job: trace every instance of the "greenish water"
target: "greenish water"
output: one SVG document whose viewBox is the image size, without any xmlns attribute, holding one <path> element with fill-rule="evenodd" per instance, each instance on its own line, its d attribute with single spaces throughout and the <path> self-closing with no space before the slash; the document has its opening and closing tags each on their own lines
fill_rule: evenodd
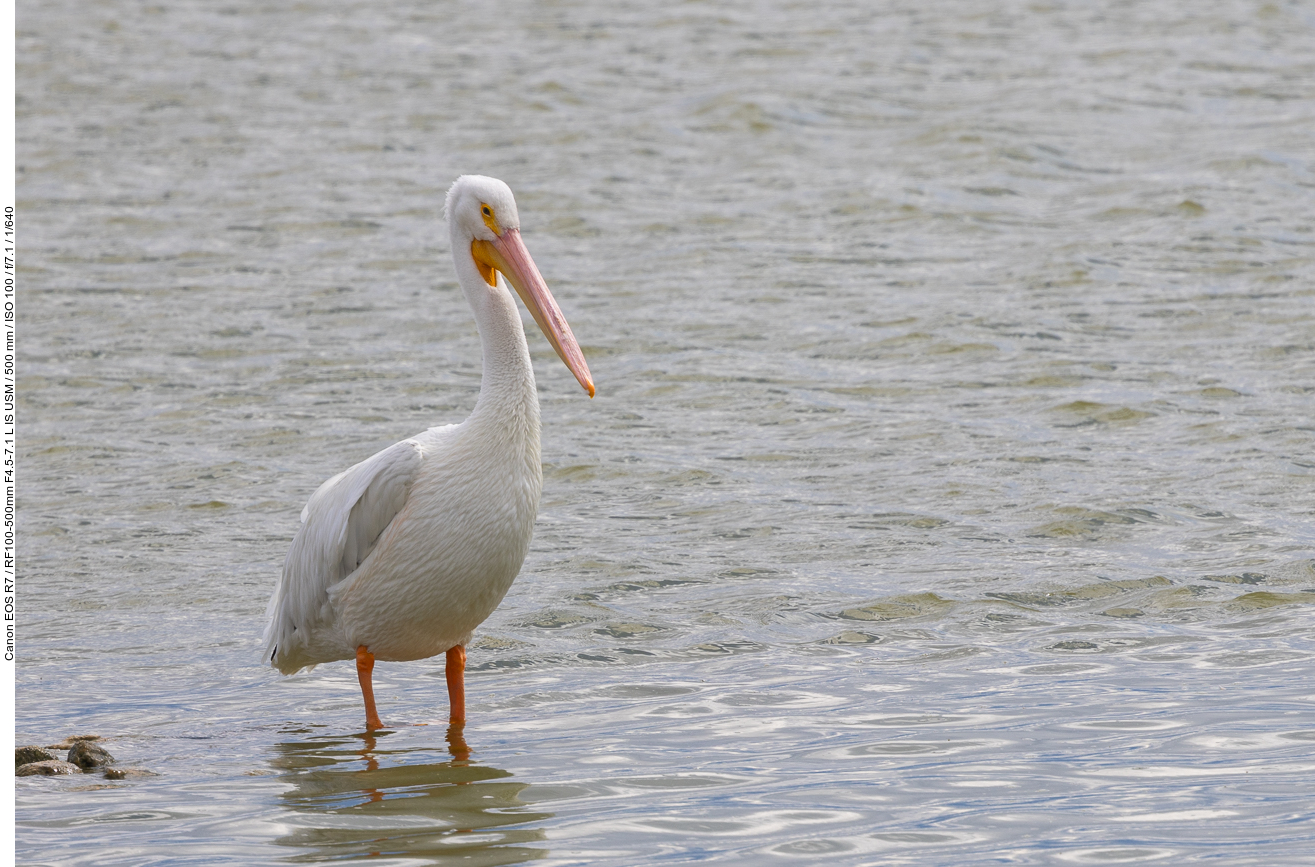
<svg viewBox="0 0 1315 867">
<path fill-rule="evenodd" d="M 18 860 L 31 865 L 307 863 L 620 865 L 693 863 L 1302 865 L 1315 847 L 1311 802 L 1315 435 L 1314 15 L 1300 3 L 1140 4 L 503 4 L 24 4 L 19 5 L 20 433 L 19 744 L 96 732 L 117 757 L 160 776 L 112 783 L 96 777 L 17 781 Z M 446 705 L 440 660 L 375 669 L 384 734 L 367 740 L 353 670 L 340 663 L 287 679 L 258 664 L 264 607 L 306 498 L 323 479 L 402 437 L 465 417 L 479 386 L 479 340 L 451 269 L 441 195 L 462 171 L 501 176 L 517 192 L 525 239 L 585 349 L 599 392 L 588 401 L 539 335 L 530 334 L 543 404 L 545 490 L 535 542 L 520 579 L 471 647 L 470 722 L 459 741 L 437 723 Z"/>
</svg>

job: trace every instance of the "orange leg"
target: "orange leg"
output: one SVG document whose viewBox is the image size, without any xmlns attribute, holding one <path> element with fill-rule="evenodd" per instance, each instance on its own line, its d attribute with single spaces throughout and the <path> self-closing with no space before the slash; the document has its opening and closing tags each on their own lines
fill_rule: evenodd
<svg viewBox="0 0 1315 867">
<path fill-rule="evenodd" d="M 372 686 L 372 675 L 375 659 L 364 644 L 357 647 L 356 656 L 356 661 L 358 677 L 365 705 L 367 730 L 371 731 L 384 728 L 377 713 Z"/>
<path fill-rule="evenodd" d="M 445 671 L 451 707 L 450 724 L 464 724 L 465 718 L 464 670 L 466 662 L 466 652 L 464 646 L 458 645 L 449 649 L 446 654 L 446 667 Z"/>
</svg>

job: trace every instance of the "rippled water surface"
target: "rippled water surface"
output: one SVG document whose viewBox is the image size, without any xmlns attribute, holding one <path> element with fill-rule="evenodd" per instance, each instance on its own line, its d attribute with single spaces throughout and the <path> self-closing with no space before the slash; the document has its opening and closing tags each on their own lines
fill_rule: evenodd
<svg viewBox="0 0 1315 867">
<path fill-rule="evenodd" d="M 159 775 L 115 783 L 95 777 L 18 780 L 19 859 L 24 864 L 290 863 L 626 865 L 707 861 L 753 864 L 1303 864 L 1314 850 L 1315 413 L 1315 13 L 1304 2 L 924 3 L 69 3 L 19 5 L 21 515 L 19 744 L 96 732 L 121 762 Z M 517 192 L 527 243 L 585 347 L 600 393 L 588 401 L 537 332 L 530 334 L 543 404 L 545 488 L 535 542 L 520 579 L 471 647 L 470 725 L 447 733 L 441 661 L 380 665 L 375 676 L 387 732 L 366 738 L 352 667 L 338 662 L 286 679 L 258 663 L 263 611 L 304 502 L 322 479 L 419 429 L 464 418 L 479 388 L 479 342 L 452 270 L 440 208 L 445 187 L 462 171 L 502 176 Z"/>
</svg>

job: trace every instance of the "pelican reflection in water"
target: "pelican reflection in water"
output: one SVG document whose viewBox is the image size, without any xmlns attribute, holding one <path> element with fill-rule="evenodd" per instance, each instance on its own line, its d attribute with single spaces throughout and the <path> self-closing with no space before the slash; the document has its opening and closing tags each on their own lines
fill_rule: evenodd
<svg viewBox="0 0 1315 867">
<path fill-rule="evenodd" d="M 511 772 L 472 762 L 459 725 L 448 727 L 446 756 L 429 748 L 388 748 L 387 736 L 368 733 L 351 736 L 315 738 L 278 744 L 274 764 L 291 788 L 280 796 L 283 805 L 298 814 L 293 832 L 277 840 L 278 844 L 310 851 L 316 860 L 388 855 L 453 858 L 463 864 L 496 865 L 520 863 L 545 856 L 546 849 L 532 845 L 546 840 L 543 828 L 534 826 L 553 814 L 531 810 L 518 796 L 529 784 L 510 780 Z"/>
</svg>

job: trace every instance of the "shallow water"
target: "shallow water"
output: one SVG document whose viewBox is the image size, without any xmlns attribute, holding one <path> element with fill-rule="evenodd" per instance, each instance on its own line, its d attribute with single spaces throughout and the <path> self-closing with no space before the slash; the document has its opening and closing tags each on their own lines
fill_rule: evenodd
<svg viewBox="0 0 1315 867">
<path fill-rule="evenodd" d="M 1303 864 L 1315 848 L 1312 663 L 1315 339 L 1314 14 L 1298 3 L 1124 4 L 758 4 L 493 3 L 19 5 L 21 305 L 19 744 L 96 732 L 122 762 L 160 775 L 112 784 L 98 778 L 18 780 L 19 859 L 26 864 L 281 863 L 629 865 L 656 862 L 892 864 Z M 539 335 L 531 334 L 543 404 L 545 491 L 534 545 L 521 577 L 471 649 L 470 722 L 460 739 L 444 729 L 441 660 L 375 669 L 386 734 L 365 738 L 354 673 L 343 663 L 284 679 L 258 662 L 263 610 L 305 499 L 325 477 L 422 428 L 464 418 L 479 388 L 478 340 L 450 266 L 440 203 L 452 177 L 472 170 L 505 178 L 517 193 L 527 243 L 585 347 L 600 392 L 588 401 Z"/>
</svg>

